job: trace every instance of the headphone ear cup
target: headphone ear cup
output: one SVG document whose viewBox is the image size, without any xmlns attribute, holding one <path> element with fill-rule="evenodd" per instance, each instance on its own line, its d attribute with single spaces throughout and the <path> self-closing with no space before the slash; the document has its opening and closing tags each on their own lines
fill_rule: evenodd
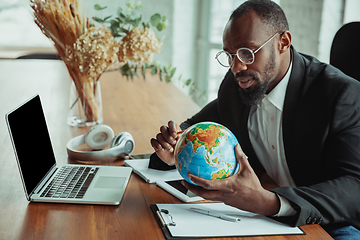
<svg viewBox="0 0 360 240">
<path fill-rule="evenodd" d="M 102 149 L 109 145 L 112 140 L 114 137 L 114 132 L 109 126 L 101 124 L 95 126 L 91 128 L 85 136 L 85 143 L 91 148 L 95 150 Z"/>
<path fill-rule="evenodd" d="M 123 152 L 129 155 L 132 153 L 135 147 L 135 143 L 133 138 L 131 134 L 127 132 L 123 132 L 116 135 L 111 142 L 110 147 L 111 148 L 117 147 L 121 147 L 123 148 Z"/>
<path fill-rule="evenodd" d="M 124 132 L 120 133 L 119 133 L 116 135 L 115 136 L 112 140 L 110 144 L 110 148 L 112 148 L 118 146 L 121 142 L 122 140 L 121 139 L 124 134 Z"/>
</svg>

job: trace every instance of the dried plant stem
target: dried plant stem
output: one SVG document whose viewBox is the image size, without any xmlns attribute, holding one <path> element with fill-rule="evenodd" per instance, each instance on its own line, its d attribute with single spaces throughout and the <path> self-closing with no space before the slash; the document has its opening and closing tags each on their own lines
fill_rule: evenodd
<svg viewBox="0 0 360 240">
<path fill-rule="evenodd" d="M 82 106 L 86 117 L 88 122 L 89 121 L 94 121 L 96 122 L 99 118 L 98 114 L 99 112 L 99 108 L 98 103 L 96 100 L 95 91 L 96 93 L 96 80 L 92 81 L 87 77 L 80 74 L 78 69 L 72 68 L 70 66 L 66 65 L 69 73 L 72 78 Z"/>
<path fill-rule="evenodd" d="M 101 27 L 89 26 L 88 19 L 82 18 L 79 14 L 79 0 L 30 0 L 31 6 L 34 11 L 35 22 L 44 34 L 46 36 L 53 41 L 59 55 L 65 64 L 76 88 L 78 99 L 81 103 L 84 113 L 87 119 L 86 122 L 98 122 L 101 118 L 101 106 L 99 106 L 95 94 L 96 84 L 101 74 L 110 66 L 118 62 L 123 63 L 122 73 L 128 76 L 130 71 L 132 77 L 136 73 L 137 63 L 141 66 L 152 61 L 152 54 L 160 51 L 162 43 L 156 37 L 154 33 L 150 28 L 150 23 L 146 24 L 143 23 L 143 28 L 138 27 L 142 17 L 132 20 L 131 16 L 120 14 L 120 18 L 114 18 L 109 21 L 101 20 L 103 24 Z M 133 26 L 119 42 L 116 41 L 113 34 L 115 29 L 122 29 L 117 31 L 123 31 L 122 24 Z M 151 24 L 159 29 L 159 23 L 162 30 L 165 20 L 158 14 L 154 14 L 151 19 Z M 168 81 L 174 75 L 174 71 L 170 71 L 171 77 L 167 74 L 165 79 Z M 128 61 L 136 63 L 135 67 L 129 67 Z M 161 79 L 162 69 L 166 74 L 166 69 L 159 68 L 159 74 Z M 153 66 L 151 70 L 157 72 L 158 67 Z M 105 23 L 111 22 L 111 28 L 107 27 Z"/>
<path fill-rule="evenodd" d="M 35 22 L 44 34 L 46 36 L 54 42 L 54 45 L 61 59 L 63 59 L 76 88 L 77 93 L 85 114 L 87 121 L 97 121 L 99 118 L 98 114 L 99 107 L 95 97 L 95 88 L 97 79 L 95 79 L 83 73 L 81 73 L 79 68 L 70 64 L 66 60 L 66 48 L 69 46 L 73 46 L 78 38 L 85 33 L 85 23 L 83 23 L 81 17 L 77 12 L 78 6 L 77 0 L 54 0 L 50 1 L 36 0 L 31 0 L 32 5 L 31 6 L 34 11 Z"/>
</svg>

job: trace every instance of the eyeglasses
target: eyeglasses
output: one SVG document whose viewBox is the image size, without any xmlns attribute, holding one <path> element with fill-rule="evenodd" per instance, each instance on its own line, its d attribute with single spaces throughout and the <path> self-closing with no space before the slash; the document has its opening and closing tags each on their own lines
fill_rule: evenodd
<svg viewBox="0 0 360 240">
<path fill-rule="evenodd" d="M 242 47 L 244 48 L 239 48 L 236 53 L 236 54 L 231 54 L 225 51 L 224 50 L 217 53 L 215 58 L 219 63 L 221 65 L 224 67 L 233 67 L 233 65 L 235 61 L 235 55 L 236 55 L 239 60 L 243 63 L 248 65 L 253 63 L 255 59 L 255 54 L 269 42 L 279 33 L 277 32 L 258 48 L 254 51 L 248 48 Z"/>
</svg>

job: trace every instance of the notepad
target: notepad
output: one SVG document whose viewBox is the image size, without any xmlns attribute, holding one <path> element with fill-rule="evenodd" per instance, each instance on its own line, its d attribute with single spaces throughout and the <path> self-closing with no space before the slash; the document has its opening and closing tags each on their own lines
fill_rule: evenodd
<svg viewBox="0 0 360 240">
<path fill-rule="evenodd" d="M 148 168 L 149 163 L 150 159 L 133 159 L 129 160 L 124 160 L 124 165 L 132 168 L 134 172 L 142 178 L 148 183 L 154 183 L 158 181 L 167 181 L 183 179 L 177 170 L 177 169 L 170 170 L 164 171 L 152 169 Z"/>
<path fill-rule="evenodd" d="M 222 203 L 197 203 L 195 204 L 160 204 L 152 205 L 151 208 L 161 227 L 164 234 L 167 239 L 174 238 L 192 238 L 215 237 L 255 236 L 286 235 L 300 235 L 305 234 L 299 227 L 292 227 L 274 220 L 265 216 L 240 210 Z M 195 208 L 207 210 L 235 217 L 240 219 L 240 221 L 228 221 L 212 216 L 199 213 L 191 210 L 191 208 Z"/>
</svg>

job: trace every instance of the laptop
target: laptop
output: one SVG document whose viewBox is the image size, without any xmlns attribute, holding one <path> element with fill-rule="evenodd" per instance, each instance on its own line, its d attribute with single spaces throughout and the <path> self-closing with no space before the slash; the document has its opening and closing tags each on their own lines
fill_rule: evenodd
<svg viewBox="0 0 360 240">
<path fill-rule="evenodd" d="M 41 102 L 40 96 L 36 95 L 31 98 L 7 114 L 5 117 L 25 192 L 28 201 L 33 202 L 67 203 L 82 204 L 119 205 L 128 183 L 132 169 L 127 167 L 84 165 L 68 164 L 61 165 L 56 163 L 56 161 Z"/>
</svg>

